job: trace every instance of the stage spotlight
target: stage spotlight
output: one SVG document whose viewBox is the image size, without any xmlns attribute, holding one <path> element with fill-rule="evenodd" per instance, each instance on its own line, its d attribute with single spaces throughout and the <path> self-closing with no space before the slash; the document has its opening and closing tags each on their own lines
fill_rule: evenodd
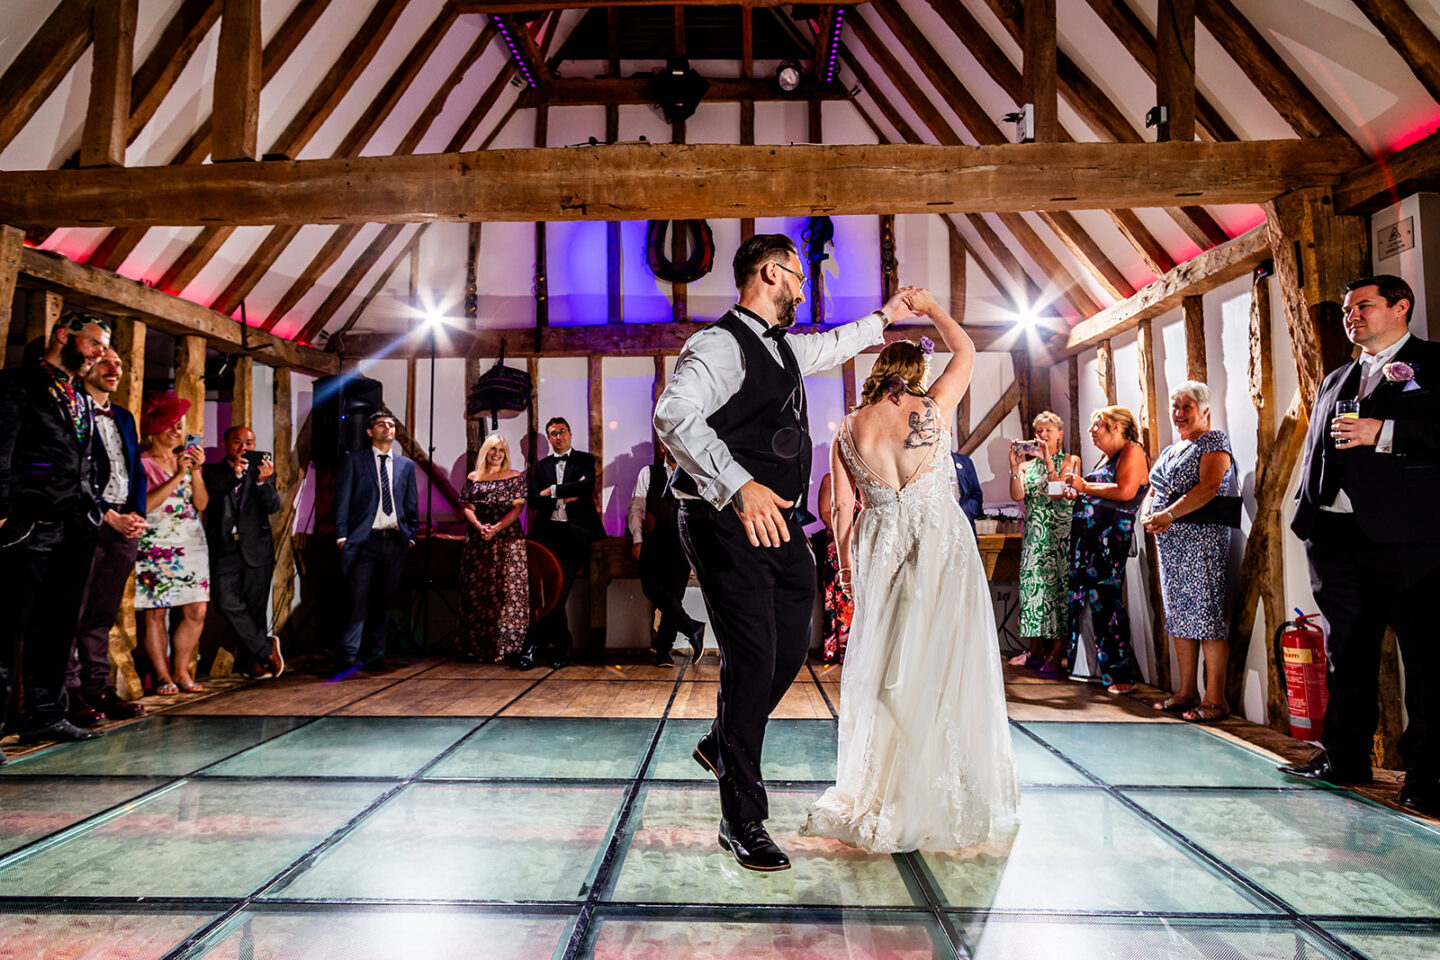
<svg viewBox="0 0 1440 960">
<path fill-rule="evenodd" d="M 803 77 L 803 69 L 797 61 L 788 60 L 781 63 L 777 68 L 775 75 L 775 83 L 779 90 L 785 93 L 793 93 L 800 87 Z"/>
<path fill-rule="evenodd" d="M 665 69 L 654 74 L 647 86 L 651 98 L 670 124 L 682 123 L 692 115 L 708 90 L 709 81 L 692 69 L 687 61 L 681 58 L 673 58 L 668 61 Z"/>
<path fill-rule="evenodd" d="M 425 314 L 424 325 L 427 329 L 434 329 L 446 324 L 446 317 L 439 310 L 430 310 Z"/>
</svg>

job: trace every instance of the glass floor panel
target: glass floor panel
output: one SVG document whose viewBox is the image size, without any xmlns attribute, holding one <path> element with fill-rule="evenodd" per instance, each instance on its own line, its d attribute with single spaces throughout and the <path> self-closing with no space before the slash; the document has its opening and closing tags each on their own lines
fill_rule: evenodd
<svg viewBox="0 0 1440 960">
<path fill-rule="evenodd" d="M 963 908 L 1066 911 L 1081 910 L 1266 913 L 1243 889 L 1179 847 L 1104 791 L 1055 788 L 1024 791 L 1018 821 L 988 843 L 953 853 L 921 854 L 948 905 Z"/>
<path fill-rule="evenodd" d="M 719 799 L 715 786 L 693 787 L 645 786 L 631 815 L 605 900 L 650 903 L 785 904 L 852 906 L 909 906 L 917 903 L 893 856 L 870 855 L 829 839 L 800 837 L 795 833 L 819 792 L 769 791 L 770 817 L 766 825 L 772 837 L 791 858 L 792 869 L 772 874 L 743 869 L 718 843 Z"/>
<path fill-rule="evenodd" d="M 1296 782 L 1275 770 L 1275 761 L 1219 737 L 1193 725 L 1171 723 L 1029 722 L 1023 725 L 1099 778 L 1114 785 L 1227 786 L 1243 787 L 1296 786 Z"/>
<path fill-rule="evenodd" d="M 1043 746 L 1012 725 L 1011 736 L 1019 779 L 1021 785 L 1090 785 L 1091 781 L 1087 779 L 1074 768 L 1056 756 Z"/>
<path fill-rule="evenodd" d="M 1318 790 L 1277 792 L 1259 791 L 1211 792 L 1152 791 L 1136 792 L 1133 798 L 1149 811 L 1304 914 L 1440 918 L 1440 833 L 1406 816 L 1361 801 L 1348 794 Z"/>
<path fill-rule="evenodd" d="M 247 895 L 355 815 L 384 791 L 382 783 L 250 782 L 183 781 L 119 812 L 26 854 L 0 868 L 0 896 L 149 897 L 237 897 Z"/>
<path fill-rule="evenodd" d="M 658 723 L 652 719 L 527 718 L 501 716 L 490 721 L 456 751 L 425 774 L 430 778 L 549 778 L 603 779 L 634 778 Z"/>
<path fill-rule="evenodd" d="M 158 910 L 128 912 L 126 908 L 112 908 L 104 912 L 69 912 L 63 909 L 34 912 L 21 908 L 0 910 L 0 959 L 24 960 L 159 960 L 212 919 L 215 914 Z"/>
<path fill-rule="evenodd" d="M 623 789 L 615 787 L 500 786 L 472 784 L 420 784 L 410 786 L 371 814 L 355 831 L 337 841 L 272 897 L 283 899 L 334 898 L 575 901 L 588 894 L 599 854 L 612 833 Z"/>
<path fill-rule="evenodd" d="M 152 779 L 119 779 L 99 778 L 85 780 L 61 778 L 52 780 L 46 779 L 0 781 L 0 855 L 67 827 L 110 807 L 160 786 L 164 781 Z"/>
<path fill-rule="evenodd" d="M 629 960 L 633 958 L 706 958 L 710 960 L 824 960 L 831 958 L 884 958 L 888 960 L 949 960 L 955 956 L 942 929 L 927 915 L 851 912 L 778 919 L 673 916 L 662 918 L 637 918 L 607 915 L 598 911 L 580 956 L 597 960 Z"/>
<path fill-rule="evenodd" d="M 1371 960 L 1440 960 L 1440 925 L 1326 922 L 1319 925 L 1324 929 L 1358 951 Z"/>
<path fill-rule="evenodd" d="M 1345 955 L 1288 920 L 1201 921 L 1178 919 L 1081 918 L 1077 917 L 1027 918 L 1003 917 L 983 920 L 956 918 L 967 955 L 975 960 L 1035 960 L 1062 956 L 1066 960 L 1342 960 Z"/>
<path fill-rule="evenodd" d="M 0 768 L 0 778 L 7 774 L 155 776 L 183 776 L 309 721 L 307 717 L 238 717 L 160 716 L 142 719 L 109 732 L 94 740 L 61 745 L 19 758 Z"/>
<path fill-rule="evenodd" d="M 802 781 L 833 782 L 836 774 L 837 725 L 831 720 L 772 720 L 767 724 L 762 763 L 762 776 L 768 781 Z M 691 755 L 701 737 L 711 729 L 711 720 L 667 720 L 647 774 L 648 779 L 675 779 L 713 781 L 714 777 L 697 764 Z"/>
<path fill-rule="evenodd" d="M 206 769 L 204 775 L 267 777 L 305 776 L 402 778 L 410 776 L 474 728 L 478 721 L 465 719 L 369 717 L 325 717 Z"/>
<path fill-rule="evenodd" d="M 241 911 L 218 934 L 185 954 L 186 960 L 234 958 L 293 958 L 300 960 L 471 960 L 483 956 L 487 960 L 549 960 L 562 954 L 574 919 L 566 916 L 498 915 L 462 910 L 411 908 L 366 908 L 285 909 L 252 908 Z"/>
</svg>

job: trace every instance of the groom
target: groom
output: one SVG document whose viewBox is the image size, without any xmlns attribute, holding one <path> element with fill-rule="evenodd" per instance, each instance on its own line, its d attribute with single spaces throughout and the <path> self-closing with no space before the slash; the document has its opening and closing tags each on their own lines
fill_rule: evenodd
<svg viewBox="0 0 1440 960">
<path fill-rule="evenodd" d="M 811 613 L 816 587 L 815 561 L 796 515 L 805 505 L 812 455 L 803 377 L 843 363 L 868 346 L 880 344 L 887 324 L 913 315 L 900 292 L 881 309 L 857 321 L 822 334 L 786 335 L 803 297 L 805 274 L 794 244 L 783 234 L 756 235 L 741 245 L 733 261 L 739 303 L 717 321 L 689 338 L 655 410 L 655 430 L 680 464 L 671 485 L 680 499 L 680 536 L 701 587 L 720 652 L 721 668 L 716 721 L 694 750 L 695 759 L 718 778 L 722 812 L 719 840 L 744 868 L 783 871 L 791 863 L 763 828 L 769 808 L 761 772 L 761 754 L 767 720 L 805 661 L 811 637 Z"/>
</svg>

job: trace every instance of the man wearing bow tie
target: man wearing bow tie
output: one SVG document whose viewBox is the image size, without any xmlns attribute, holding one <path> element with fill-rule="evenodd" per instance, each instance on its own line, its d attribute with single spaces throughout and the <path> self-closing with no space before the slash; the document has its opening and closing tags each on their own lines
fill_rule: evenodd
<svg viewBox="0 0 1440 960">
<path fill-rule="evenodd" d="M 414 462 L 395 449 L 396 422 L 391 415 L 379 411 L 370 417 L 367 432 L 373 442 L 369 448 L 348 453 L 340 462 L 335 485 L 335 526 L 341 571 L 350 588 L 349 618 L 337 654 L 337 673 L 347 673 L 357 668 L 383 671 L 389 608 L 398 589 L 405 559 L 418 531 L 418 498 Z"/>
<path fill-rule="evenodd" d="M 804 376 L 839 365 L 868 346 L 881 344 L 886 324 L 915 315 L 905 303 L 906 288 L 869 316 L 826 333 L 786 334 L 804 297 L 805 270 L 792 241 L 782 234 L 754 235 L 740 246 L 732 263 L 739 298 L 735 308 L 687 340 L 672 378 L 657 403 L 654 420 L 658 436 L 679 462 L 672 486 L 680 500 L 680 537 L 700 583 L 721 656 L 717 719 L 692 756 L 720 781 L 722 845 L 748 870 L 784 870 L 791 864 L 764 828 L 769 805 L 761 775 L 761 752 L 768 718 L 805 662 L 811 638 L 811 615 L 816 589 L 816 563 L 802 529 L 812 458 Z"/>
<path fill-rule="evenodd" d="M 605 535 L 595 502 L 596 464 L 593 454 L 573 449 L 571 429 L 564 418 L 553 417 L 546 423 L 546 435 L 553 453 L 538 462 L 530 477 L 528 502 L 533 513 L 529 536 L 552 551 L 562 567 L 563 579 L 560 592 L 552 609 L 533 626 L 529 644 L 517 664 L 522 669 L 527 669 L 542 660 L 558 668 L 568 660 L 573 644 L 565 607 L 576 576 L 584 569 L 591 541 Z"/>
<path fill-rule="evenodd" d="M 1346 288 L 1344 322 L 1347 337 L 1363 351 L 1359 358 L 1331 372 L 1320 385 L 1312 410 L 1291 530 L 1306 542 L 1313 591 L 1330 629 L 1327 642 L 1328 707 L 1323 723 L 1322 750 L 1306 763 L 1280 767 L 1290 776 L 1358 784 L 1371 781 L 1370 754 L 1378 713 L 1378 674 L 1381 642 L 1387 625 L 1395 629 L 1405 669 L 1408 726 L 1399 744 L 1407 771 L 1401 801 L 1419 810 L 1440 816 L 1440 645 L 1435 644 L 1431 608 L 1440 588 L 1440 344 L 1414 336 L 1407 329 L 1415 295 L 1401 278 L 1385 275 L 1357 279 Z M 1338 403 L 1359 400 L 1359 416 L 1338 416 Z"/>
</svg>

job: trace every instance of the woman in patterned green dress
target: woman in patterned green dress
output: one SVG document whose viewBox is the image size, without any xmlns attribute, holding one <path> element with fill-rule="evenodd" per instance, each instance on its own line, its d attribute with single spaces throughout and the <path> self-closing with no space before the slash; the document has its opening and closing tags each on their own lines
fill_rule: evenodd
<svg viewBox="0 0 1440 960">
<path fill-rule="evenodd" d="M 1021 554 L 1019 632 L 1021 639 L 1029 641 L 1029 649 L 1010 660 L 1011 665 L 1027 666 L 1046 676 L 1059 676 L 1061 653 L 1070 633 L 1067 588 L 1069 540 L 1073 503 L 1062 496 L 1049 495 L 1051 481 L 1059 482 L 1068 469 L 1078 470 L 1079 458 L 1063 453 L 1063 423 L 1057 414 L 1046 410 L 1033 418 L 1034 444 L 1045 451 L 1043 459 L 1027 452 L 1019 440 L 1010 447 L 1010 497 L 1024 503 L 1026 511 Z"/>
</svg>

